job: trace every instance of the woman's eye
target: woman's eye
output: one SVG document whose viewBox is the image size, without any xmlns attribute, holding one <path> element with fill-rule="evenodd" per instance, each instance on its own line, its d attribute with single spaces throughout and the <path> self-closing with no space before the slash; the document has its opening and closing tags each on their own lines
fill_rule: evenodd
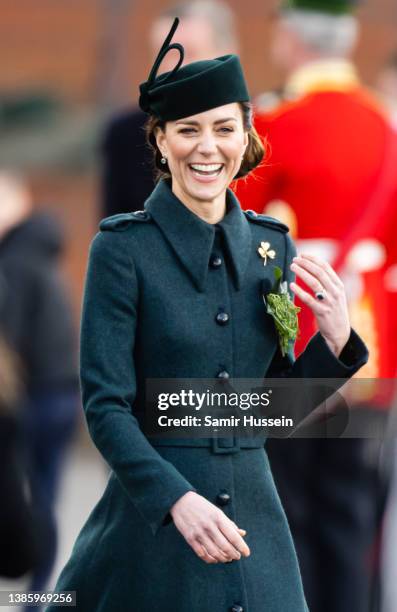
<svg viewBox="0 0 397 612">
<path fill-rule="evenodd" d="M 225 133 L 229 133 L 234 131 L 232 127 L 225 127 L 227 126 L 220 128 L 220 131 Z"/>
<path fill-rule="evenodd" d="M 195 132 L 194 128 L 183 128 L 179 130 L 179 133 L 187 134 L 189 133 L 193 133 Z"/>
</svg>

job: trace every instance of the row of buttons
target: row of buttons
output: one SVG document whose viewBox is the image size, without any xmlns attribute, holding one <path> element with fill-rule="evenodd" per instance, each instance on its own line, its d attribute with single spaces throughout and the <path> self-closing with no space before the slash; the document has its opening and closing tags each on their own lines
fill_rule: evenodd
<svg viewBox="0 0 397 612">
<path fill-rule="evenodd" d="M 217 314 L 215 318 L 217 324 L 222 326 L 226 325 L 229 321 L 230 317 L 227 313 L 222 311 Z M 215 269 L 221 268 L 222 263 L 222 258 L 217 255 L 212 255 L 210 259 L 210 266 Z M 220 379 L 225 379 L 223 380 L 229 379 L 229 373 L 224 370 L 219 372 L 217 376 Z"/>
<path fill-rule="evenodd" d="M 216 500 L 217 504 L 222 507 L 227 505 L 230 503 L 231 499 L 230 495 L 225 491 L 222 491 L 217 495 Z M 229 323 L 230 318 L 227 313 L 222 311 L 217 314 L 215 318 L 217 324 L 223 326 Z M 222 258 L 216 255 L 212 255 L 210 259 L 210 266 L 214 269 L 219 269 L 222 265 Z M 245 612 L 242 606 L 238 604 L 234 604 L 230 609 L 230 612 Z M 217 377 L 220 379 L 227 380 L 230 376 L 226 370 L 223 370 L 218 373 Z"/>
</svg>

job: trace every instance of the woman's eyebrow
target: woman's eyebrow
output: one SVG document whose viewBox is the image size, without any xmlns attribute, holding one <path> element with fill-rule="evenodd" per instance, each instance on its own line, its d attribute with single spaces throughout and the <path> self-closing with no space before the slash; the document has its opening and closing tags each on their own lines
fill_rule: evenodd
<svg viewBox="0 0 397 612">
<path fill-rule="evenodd" d="M 196 121 L 180 120 L 182 121 L 176 121 L 176 125 L 184 124 L 185 125 L 194 125 L 194 126 L 198 125 L 198 122 Z"/>
<path fill-rule="evenodd" d="M 180 124 L 195 126 L 199 125 L 199 122 L 192 120 L 183 120 L 179 121 L 176 121 L 175 124 L 178 125 L 182 125 Z M 218 124 L 230 121 L 236 121 L 238 120 L 234 117 L 229 117 L 220 119 L 214 121 L 214 124 Z"/>
<path fill-rule="evenodd" d="M 214 122 L 216 124 L 222 123 L 230 121 L 236 121 L 238 120 L 234 117 L 226 117 L 228 118 L 220 119 Z"/>
</svg>

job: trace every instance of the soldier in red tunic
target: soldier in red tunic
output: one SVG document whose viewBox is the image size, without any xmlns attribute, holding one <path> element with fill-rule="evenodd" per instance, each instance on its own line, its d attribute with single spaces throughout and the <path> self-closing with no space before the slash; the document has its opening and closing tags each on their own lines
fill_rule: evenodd
<svg viewBox="0 0 397 612">
<path fill-rule="evenodd" d="M 363 87 L 353 64 L 347 58 L 355 39 L 357 24 L 351 15 L 326 15 L 301 8 L 284 12 L 273 41 L 273 53 L 276 60 L 291 69 L 283 94 L 273 109 L 263 109 L 269 99 L 276 100 L 272 94 L 259 97 L 256 123 L 257 131 L 269 141 L 269 159 L 244 182 L 239 183 L 237 193 L 243 207 L 274 216 L 287 223 L 298 242 L 298 250 L 324 255 L 332 264 L 337 258 L 356 223 L 372 203 L 374 192 L 379 190 L 386 149 L 391 146 L 392 132 L 386 114 L 371 93 Z M 343 263 L 350 291 L 351 317 L 370 348 L 370 361 L 360 373 L 362 377 L 393 377 L 396 371 L 395 344 L 379 327 L 376 313 L 381 304 L 365 291 L 365 275 L 373 271 L 386 273 L 386 244 L 378 238 L 360 245 L 358 241 L 372 237 L 372 228 L 365 224 L 356 240 L 354 252 L 346 253 Z M 314 320 L 305 308 L 300 316 L 301 336 L 296 345 L 296 353 L 300 353 L 313 333 Z M 331 41 L 322 22 L 323 18 L 332 20 L 339 31 Z M 391 184 L 385 189 L 388 201 L 393 205 L 390 188 L 397 189 L 397 178 L 390 173 Z M 332 2 L 301 0 L 296 5 L 325 5 L 331 10 Z M 346 3 L 341 0 L 337 4 L 340 11 Z"/>
<path fill-rule="evenodd" d="M 324 257 L 339 271 L 348 289 L 350 316 L 369 347 L 370 360 L 360 373 L 361 377 L 377 379 L 395 376 L 397 332 L 396 318 L 397 256 L 391 223 L 397 202 L 397 144 L 386 115 L 377 101 L 361 83 L 350 57 L 356 42 L 359 27 L 347 0 L 293 0 L 277 19 L 272 47 L 273 58 L 287 73 L 288 77 L 282 94 L 264 94 L 257 99 L 256 129 L 268 142 L 268 159 L 245 181 L 238 182 L 237 195 L 244 208 L 275 216 L 288 225 L 300 251 Z M 368 611 L 369 592 L 364 560 L 376 527 L 376 470 L 367 468 L 364 461 L 367 444 L 362 440 L 300 440 L 294 443 L 270 440 L 269 449 L 276 477 L 297 544 L 309 606 L 312 612 Z M 302 351 L 315 330 L 315 322 L 309 310 L 297 300 L 302 309 L 300 316 L 301 335 L 295 347 L 297 355 Z M 386 408 L 391 400 L 381 384 L 374 384 L 370 397 L 360 398 L 373 406 Z"/>
</svg>

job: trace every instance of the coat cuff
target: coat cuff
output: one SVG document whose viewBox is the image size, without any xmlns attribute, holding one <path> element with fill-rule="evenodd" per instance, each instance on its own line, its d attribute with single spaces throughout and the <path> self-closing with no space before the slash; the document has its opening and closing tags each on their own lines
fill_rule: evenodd
<svg viewBox="0 0 397 612">
<path fill-rule="evenodd" d="M 331 350 L 320 332 L 317 332 L 311 339 L 305 349 L 304 354 L 310 363 L 316 365 L 312 366 L 313 372 L 307 372 L 305 377 L 312 378 L 348 378 L 354 375 L 368 360 L 369 354 L 366 346 L 358 334 L 351 328 L 350 336 L 341 353 L 338 358 Z"/>
<path fill-rule="evenodd" d="M 179 475 L 178 482 L 174 482 L 172 488 L 170 487 L 168 491 L 166 491 L 166 487 L 163 488 L 163 495 L 154 494 L 145 509 L 141 502 L 139 509 L 149 524 L 149 525 L 154 536 L 158 531 L 172 521 L 172 517 L 169 511 L 176 502 L 179 499 L 188 492 L 192 491 L 196 492 L 196 489 L 186 480 Z"/>
</svg>

